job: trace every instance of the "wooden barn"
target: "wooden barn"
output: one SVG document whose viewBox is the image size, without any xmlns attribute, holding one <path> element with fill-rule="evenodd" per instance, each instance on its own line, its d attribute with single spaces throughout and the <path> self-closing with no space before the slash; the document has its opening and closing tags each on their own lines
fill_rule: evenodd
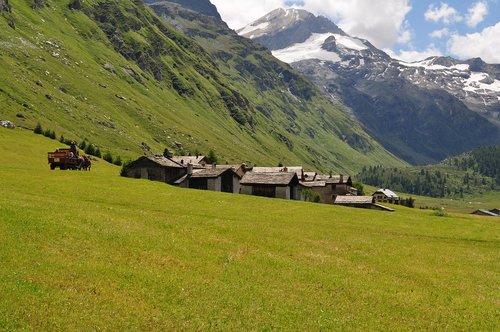
<svg viewBox="0 0 500 332">
<path fill-rule="evenodd" d="M 207 190 L 231 193 L 240 193 L 240 182 L 241 176 L 238 172 L 240 169 L 230 165 L 207 165 L 206 168 L 200 169 L 194 169 L 190 164 L 188 164 L 188 173 L 173 183 L 179 187 L 203 190 Z"/>
<path fill-rule="evenodd" d="M 392 191 L 388 189 L 380 189 L 374 193 L 373 196 L 374 197 L 376 202 L 380 202 L 394 204 L 400 205 L 400 197 Z"/>
<path fill-rule="evenodd" d="M 390 208 L 377 204 L 376 204 L 374 196 L 336 196 L 334 203 L 336 205 L 340 205 L 349 207 L 360 208 L 379 210 L 393 212 L 394 210 Z"/>
<path fill-rule="evenodd" d="M 353 187 L 351 176 L 347 175 L 318 175 L 315 177 L 315 181 L 324 181 L 327 185 L 329 190 L 331 190 L 331 194 L 337 196 L 353 195 L 357 195 L 357 189 Z"/>
<path fill-rule="evenodd" d="M 495 209 L 489 210 L 491 212 L 500 216 L 500 209 L 496 208 Z"/>
<path fill-rule="evenodd" d="M 295 172 L 247 172 L 240 181 L 241 189 L 241 194 L 251 195 L 275 198 L 289 199 L 296 200 L 300 199 L 298 191 L 299 180 Z"/>
<path fill-rule="evenodd" d="M 187 167 L 181 165 L 170 159 L 163 156 L 143 156 L 138 159 L 127 166 L 124 170 L 126 177 L 147 179 L 172 184 L 173 182 L 187 173 Z"/>
<path fill-rule="evenodd" d="M 497 212 L 496 214 L 495 212 L 497 209 L 489 211 L 484 209 L 479 209 L 473 212 L 472 213 L 472 214 L 484 216 L 489 216 L 498 217 L 500 216 Z"/>
<path fill-rule="evenodd" d="M 333 194 L 331 185 L 327 185 L 326 181 L 300 181 L 300 186 L 301 200 L 306 200 L 306 191 L 309 190 L 313 192 L 318 194 L 320 198 L 320 203 L 329 204 L 333 204 L 334 200 L 336 196 Z"/>
</svg>

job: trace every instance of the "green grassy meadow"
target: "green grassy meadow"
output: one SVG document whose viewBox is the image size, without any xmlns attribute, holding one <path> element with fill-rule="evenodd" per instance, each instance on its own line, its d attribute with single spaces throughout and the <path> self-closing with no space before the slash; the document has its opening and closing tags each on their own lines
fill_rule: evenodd
<svg viewBox="0 0 500 332">
<path fill-rule="evenodd" d="M 387 213 L 314 204 L 173 188 L 165 184 L 118 177 L 119 168 L 101 161 L 95 162 L 91 172 L 49 171 L 45 153 L 59 146 L 58 142 L 25 131 L 0 129 L 0 330 L 344 330 L 464 330 L 499 331 L 500 273 L 500 222 L 491 218 L 459 214 L 442 217 L 432 216 L 432 211 L 396 207 L 396 213 Z"/>
<path fill-rule="evenodd" d="M 415 209 L 443 209 L 448 212 L 465 214 L 469 214 L 478 209 L 482 209 L 491 210 L 500 206 L 500 191 L 496 190 L 497 191 L 488 191 L 481 194 L 469 195 L 465 195 L 464 198 L 435 198 L 426 196 L 422 196 L 398 192 L 397 193 L 400 197 L 405 198 L 411 197 L 415 199 Z M 380 188 L 367 185 L 364 185 L 364 190 L 367 195 L 371 195 Z"/>
</svg>

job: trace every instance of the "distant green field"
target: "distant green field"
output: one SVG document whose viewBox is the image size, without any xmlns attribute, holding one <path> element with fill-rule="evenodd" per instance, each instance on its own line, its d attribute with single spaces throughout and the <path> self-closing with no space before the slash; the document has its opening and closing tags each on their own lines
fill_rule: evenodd
<svg viewBox="0 0 500 332">
<path fill-rule="evenodd" d="M 443 209 L 450 212 L 459 213 L 471 213 L 478 209 L 486 209 L 488 210 L 496 208 L 500 208 L 500 191 L 490 191 L 483 194 L 473 195 L 465 195 L 463 199 L 457 198 L 435 198 L 398 192 L 397 194 L 404 198 L 411 197 L 415 199 L 415 208 L 420 209 Z M 366 194 L 370 195 L 380 188 L 366 185 L 364 186 Z"/>
<path fill-rule="evenodd" d="M 464 330 L 499 331 L 500 269 L 500 222 L 491 218 L 456 214 L 445 217 L 432 216 L 432 211 L 397 207 L 394 213 L 352 209 L 323 205 L 173 188 L 164 184 L 118 177 L 119 168 L 98 160 L 91 172 L 49 171 L 45 153 L 60 145 L 56 142 L 25 131 L 0 129 L 0 330 L 353 330 Z"/>
</svg>

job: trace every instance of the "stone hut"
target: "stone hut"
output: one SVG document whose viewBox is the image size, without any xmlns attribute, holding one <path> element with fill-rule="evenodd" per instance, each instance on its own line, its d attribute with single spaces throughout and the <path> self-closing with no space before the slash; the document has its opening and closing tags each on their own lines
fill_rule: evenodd
<svg viewBox="0 0 500 332">
<path fill-rule="evenodd" d="M 296 200 L 300 199 L 298 191 L 299 180 L 295 172 L 247 172 L 240 181 L 241 187 L 241 194 L 253 195 L 258 196 L 276 198 L 289 199 Z"/>
<path fill-rule="evenodd" d="M 175 181 L 174 184 L 180 186 L 178 187 L 203 190 L 207 190 L 231 193 L 240 193 L 240 181 L 241 177 L 238 173 L 237 169 L 230 165 L 223 165 L 224 167 L 217 165 L 207 165 L 206 168 L 200 169 L 194 169 L 192 165 L 189 163 L 187 174 Z"/>
<path fill-rule="evenodd" d="M 375 197 L 371 196 L 336 196 L 334 203 L 336 205 L 340 205 L 349 207 L 360 208 L 379 210 L 393 212 L 394 210 L 379 204 L 376 204 Z"/>
<path fill-rule="evenodd" d="M 187 173 L 187 167 L 179 164 L 172 160 L 163 156 L 143 156 L 130 164 L 125 169 L 125 176 L 133 178 L 140 178 L 163 182 L 171 184 L 176 180 Z"/>
</svg>

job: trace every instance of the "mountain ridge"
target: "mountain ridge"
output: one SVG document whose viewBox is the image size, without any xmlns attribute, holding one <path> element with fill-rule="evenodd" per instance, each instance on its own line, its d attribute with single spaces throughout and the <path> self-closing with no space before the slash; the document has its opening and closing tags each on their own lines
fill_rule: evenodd
<svg viewBox="0 0 500 332">
<path fill-rule="evenodd" d="M 277 15 L 266 15 L 246 27 L 244 35 L 267 47 L 278 57 L 306 75 L 332 100 L 340 100 L 347 108 L 347 113 L 353 114 L 363 124 L 367 131 L 393 153 L 413 164 L 423 164 L 437 162 L 449 156 L 461 153 L 481 145 L 494 144 L 500 142 L 500 82 L 497 78 L 500 66 L 487 64 L 479 59 L 461 61 L 450 58 L 435 58 L 413 63 L 408 63 L 390 58 L 386 53 L 373 46 L 369 41 L 347 35 L 332 22 L 330 31 L 317 30 L 317 24 L 325 18 L 302 14 L 307 18 L 281 29 L 272 28 L 287 15 L 284 11 L 274 11 Z M 307 34 L 296 35 L 297 26 Z M 257 37 L 251 27 L 260 27 Z M 474 72 L 480 69 L 487 72 Z M 283 38 L 288 33 L 289 39 Z"/>
</svg>

